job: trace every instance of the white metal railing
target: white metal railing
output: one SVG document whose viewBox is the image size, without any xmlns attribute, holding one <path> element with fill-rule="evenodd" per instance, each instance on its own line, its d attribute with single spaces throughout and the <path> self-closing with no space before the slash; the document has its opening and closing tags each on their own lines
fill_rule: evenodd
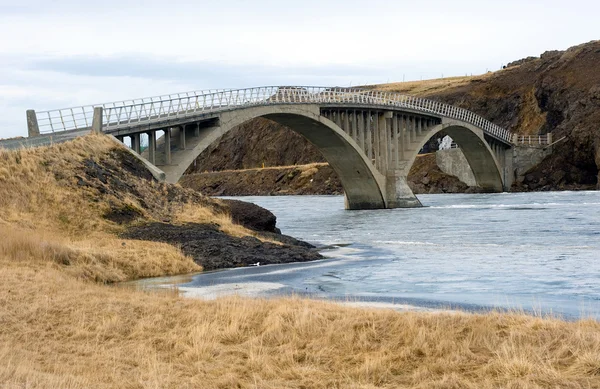
<svg viewBox="0 0 600 389">
<path fill-rule="evenodd" d="M 482 129 L 488 134 L 509 143 L 513 140 L 510 132 L 467 110 L 435 101 L 402 94 L 355 88 L 323 87 L 270 86 L 243 89 L 196 91 L 117 102 L 40 112 L 36 113 L 40 134 L 89 128 L 92 124 L 93 107 L 103 107 L 103 127 L 105 131 L 179 118 L 245 107 L 279 104 L 304 104 L 309 103 L 335 105 L 340 104 L 352 106 L 378 106 L 394 108 L 405 108 L 464 121 Z"/>
<path fill-rule="evenodd" d="M 552 141 L 551 134 L 539 135 L 519 135 L 515 134 L 513 142 L 517 145 L 532 146 L 540 146 L 549 145 Z"/>
</svg>

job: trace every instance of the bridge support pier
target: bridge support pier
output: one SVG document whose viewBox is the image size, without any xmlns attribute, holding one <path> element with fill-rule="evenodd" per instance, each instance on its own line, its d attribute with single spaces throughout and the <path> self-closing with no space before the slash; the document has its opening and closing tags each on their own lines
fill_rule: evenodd
<svg viewBox="0 0 600 389">
<path fill-rule="evenodd" d="M 155 131 L 151 131 L 147 133 L 149 141 L 148 146 L 148 159 L 152 164 L 156 164 L 156 133 Z"/>
<path fill-rule="evenodd" d="M 408 208 L 421 207 L 422 205 L 420 201 L 416 197 L 408 185 L 406 172 L 402 171 L 398 171 L 390 170 L 386 176 L 385 201 L 386 208 Z"/>
<path fill-rule="evenodd" d="M 181 150 L 185 150 L 186 148 L 186 125 L 183 125 L 179 127 L 179 149 Z"/>
<path fill-rule="evenodd" d="M 165 163 L 166 165 L 170 165 L 172 161 L 171 156 L 171 128 L 166 128 L 164 131 L 164 145 L 165 159 Z"/>
<path fill-rule="evenodd" d="M 141 153 L 140 134 L 138 133 L 134 134 L 133 133 L 130 137 L 131 141 L 131 146 L 132 150 L 139 154 Z"/>
</svg>

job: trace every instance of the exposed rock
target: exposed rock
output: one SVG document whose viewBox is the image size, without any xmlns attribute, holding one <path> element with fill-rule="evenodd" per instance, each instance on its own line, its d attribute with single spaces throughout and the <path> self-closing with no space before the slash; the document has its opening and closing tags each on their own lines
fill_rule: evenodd
<svg viewBox="0 0 600 389">
<path fill-rule="evenodd" d="M 233 222 L 241 225 L 252 230 L 265 232 L 280 233 L 279 229 L 276 226 L 276 216 L 270 211 L 255 204 L 236 200 L 226 200 L 222 200 L 229 209 Z"/>
<path fill-rule="evenodd" d="M 216 226 L 209 224 L 199 224 L 191 223 L 183 225 L 176 225 L 161 223 L 151 223 L 146 225 L 134 226 L 121 236 L 125 238 L 155 241 L 179 245 L 184 253 L 190 256 L 206 270 L 211 270 L 252 265 L 258 262 L 262 265 L 316 260 L 324 258 L 311 246 L 305 243 L 298 245 L 285 244 L 281 245 L 261 241 L 254 237 L 247 237 L 239 238 L 228 235 L 218 230 Z M 296 241 L 291 237 L 289 242 Z"/>
<path fill-rule="evenodd" d="M 536 60 L 539 57 L 528 56 L 530 57 L 522 58 L 522 59 L 510 62 L 505 66 L 507 67 L 512 67 L 516 66 L 529 62 Z"/>
</svg>

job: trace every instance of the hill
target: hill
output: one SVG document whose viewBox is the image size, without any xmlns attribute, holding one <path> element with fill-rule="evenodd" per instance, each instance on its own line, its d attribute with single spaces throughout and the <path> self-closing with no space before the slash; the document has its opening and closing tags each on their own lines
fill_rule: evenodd
<svg viewBox="0 0 600 389">
<path fill-rule="evenodd" d="M 497 124 L 519 134 L 545 134 L 552 131 L 554 140 L 565 139 L 553 146 L 554 152 L 538 165 L 524 175 L 515 190 L 538 190 L 593 189 L 598 188 L 598 174 L 600 163 L 600 130 L 597 124 L 600 118 L 600 41 L 594 41 L 565 50 L 545 52 L 539 57 L 531 57 L 511 63 L 503 70 L 479 76 L 441 79 L 413 82 L 372 85 L 364 88 L 392 91 L 417 95 L 462 107 L 477 113 Z M 289 129 L 265 119 L 255 119 L 224 135 L 220 143 L 213 145 L 198 158 L 195 165 L 188 170 L 189 174 L 212 171 L 247 169 L 269 166 L 285 166 L 325 162 L 319 152 L 303 138 Z M 419 191 L 414 185 L 412 190 Z M 420 178 L 411 181 L 420 182 Z"/>
</svg>

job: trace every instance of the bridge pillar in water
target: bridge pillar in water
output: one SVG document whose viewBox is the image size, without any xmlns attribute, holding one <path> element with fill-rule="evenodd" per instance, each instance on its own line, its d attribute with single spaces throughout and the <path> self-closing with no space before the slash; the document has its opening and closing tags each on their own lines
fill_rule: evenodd
<svg viewBox="0 0 600 389">
<path fill-rule="evenodd" d="M 402 138 L 403 131 L 402 116 L 395 114 L 391 111 L 385 111 L 380 114 L 378 118 L 378 134 L 377 138 L 379 145 L 379 151 L 377 157 L 377 168 L 385 177 L 385 188 L 382 188 L 386 208 L 403 208 L 418 207 L 422 206 L 421 202 L 416 198 L 408 184 L 408 175 L 410 168 L 409 164 L 403 163 L 404 155 L 405 142 Z M 422 131 L 421 118 L 413 118 L 411 121 L 411 132 L 414 131 L 415 138 Z"/>
</svg>

